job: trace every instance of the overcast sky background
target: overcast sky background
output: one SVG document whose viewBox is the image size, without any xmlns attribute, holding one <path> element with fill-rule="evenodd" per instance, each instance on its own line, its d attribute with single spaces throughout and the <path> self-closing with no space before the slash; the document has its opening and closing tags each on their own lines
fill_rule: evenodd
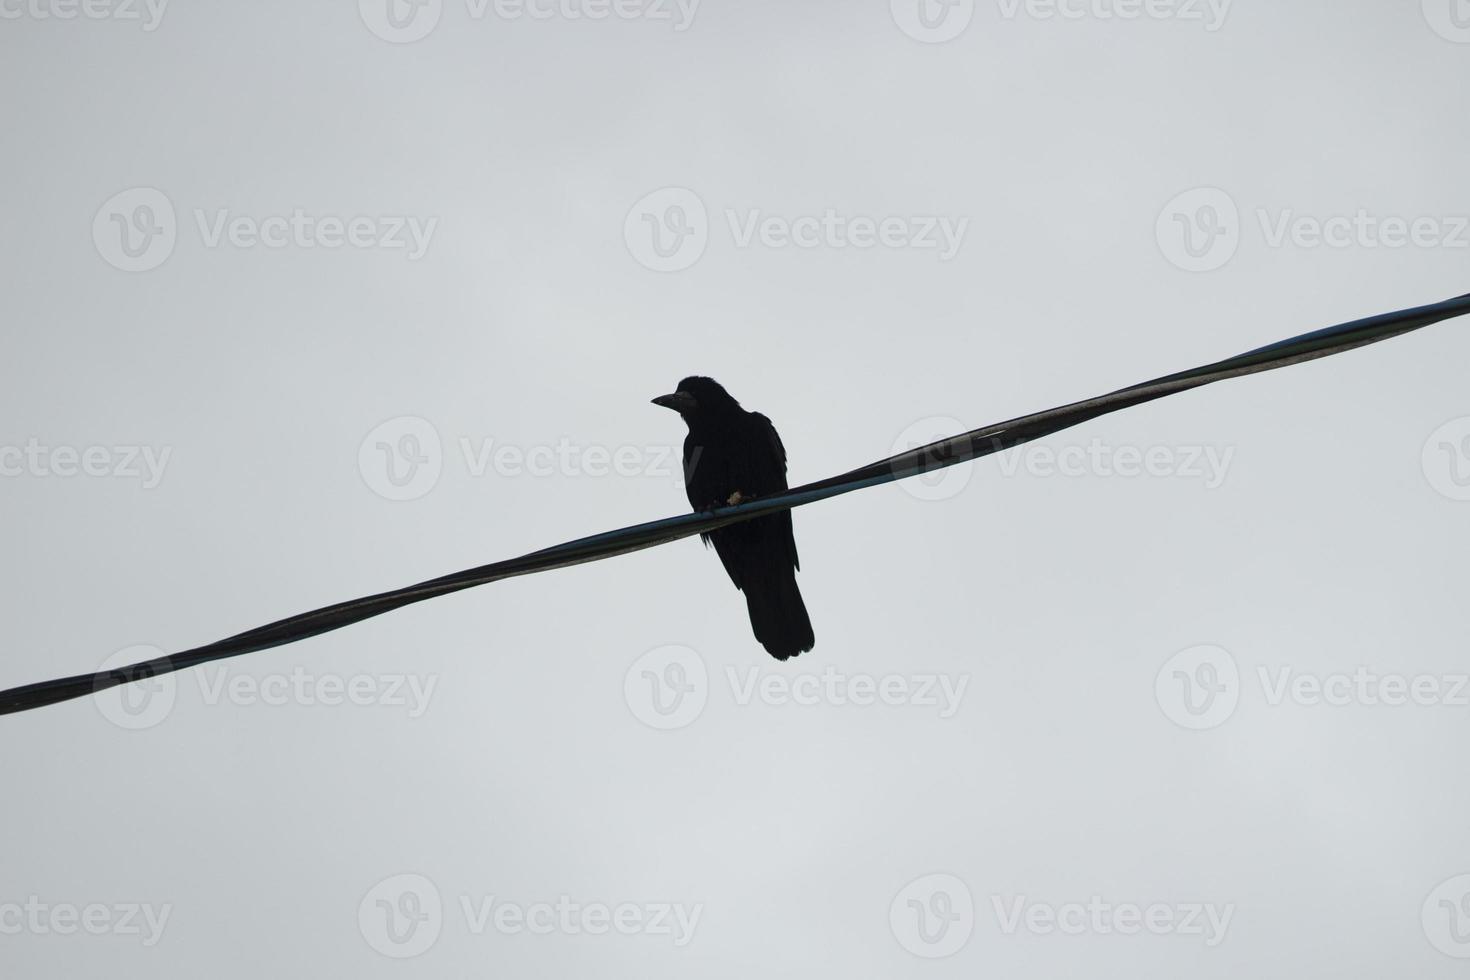
<svg viewBox="0 0 1470 980">
<path fill-rule="evenodd" d="M 685 428 L 648 399 L 704 372 L 779 426 L 795 483 L 821 478 L 927 439 L 1110 390 L 1342 321 L 1470 291 L 1470 11 L 1461 0 L 1246 2 L 917 2 L 545 0 L 534 9 L 456 0 L 69 7 L 64 0 L 0 0 L 6 345 L 0 368 L 5 688 L 201 644 L 307 609 L 686 509 L 674 454 Z M 799 510 L 794 519 L 817 648 L 784 666 L 764 655 L 716 558 L 693 541 L 440 599 L 327 636 L 173 677 L 165 686 L 3 718 L 0 972 L 8 977 L 511 976 L 1454 977 L 1470 955 L 1465 593 L 1470 535 L 1470 321 L 1454 321 L 1377 347 L 1136 407 L 921 485 L 886 486 Z"/>
</svg>

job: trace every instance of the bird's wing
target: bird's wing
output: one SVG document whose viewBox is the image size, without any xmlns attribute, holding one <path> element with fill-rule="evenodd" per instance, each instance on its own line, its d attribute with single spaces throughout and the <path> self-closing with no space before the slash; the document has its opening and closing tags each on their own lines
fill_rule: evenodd
<svg viewBox="0 0 1470 980">
<path fill-rule="evenodd" d="M 787 460 L 786 451 L 777 431 L 769 418 L 758 412 L 750 412 L 751 417 L 764 431 L 768 435 L 769 443 L 773 451 L 771 458 L 778 461 L 778 465 L 771 473 L 761 473 L 762 477 L 770 476 L 779 482 L 779 490 L 787 489 L 786 476 Z"/>
<path fill-rule="evenodd" d="M 751 418 L 767 437 L 764 451 L 753 454 L 752 492 L 762 496 L 780 492 L 788 489 L 786 451 L 778 433 L 770 419 L 759 412 L 750 412 Z M 768 518 L 777 525 L 792 567 L 799 569 L 799 559 L 793 533 L 791 512 L 787 510 Z"/>
</svg>

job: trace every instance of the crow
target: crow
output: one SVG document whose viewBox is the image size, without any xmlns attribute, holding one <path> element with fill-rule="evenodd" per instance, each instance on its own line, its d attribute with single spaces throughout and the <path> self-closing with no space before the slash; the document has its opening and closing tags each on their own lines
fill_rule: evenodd
<svg viewBox="0 0 1470 980">
<path fill-rule="evenodd" d="M 787 490 L 785 449 L 771 421 L 760 413 L 747 411 L 715 380 L 695 375 L 682 380 L 674 393 L 654 398 L 651 403 L 677 411 L 690 428 L 682 452 L 688 500 L 696 513 Z M 744 592 L 755 639 L 776 659 L 783 661 L 814 648 L 812 626 L 794 575 L 799 566 L 790 510 L 726 526 L 700 536 L 708 547 L 711 542 L 735 587 Z"/>
</svg>

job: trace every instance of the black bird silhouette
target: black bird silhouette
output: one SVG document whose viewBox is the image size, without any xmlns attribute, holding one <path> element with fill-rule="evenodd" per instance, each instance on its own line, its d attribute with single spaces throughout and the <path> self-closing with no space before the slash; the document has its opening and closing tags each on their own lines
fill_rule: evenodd
<svg viewBox="0 0 1470 980">
<path fill-rule="evenodd" d="M 690 429 L 682 451 L 688 499 L 696 512 L 738 503 L 787 489 L 786 453 L 774 426 L 765 415 L 744 410 L 714 379 L 696 376 L 683 379 L 674 393 L 653 399 L 653 404 L 678 411 Z M 744 592 L 754 635 L 768 652 L 782 662 L 814 647 L 813 629 L 795 578 L 799 563 L 789 510 L 731 525 L 700 536 L 707 545 L 712 543 L 733 584 Z"/>
</svg>

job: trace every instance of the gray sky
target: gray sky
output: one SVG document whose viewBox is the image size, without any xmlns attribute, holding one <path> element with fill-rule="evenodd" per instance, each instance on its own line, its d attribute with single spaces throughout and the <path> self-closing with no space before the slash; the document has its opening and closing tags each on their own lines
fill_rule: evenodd
<svg viewBox="0 0 1470 980">
<path fill-rule="evenodd" d="M 647 401 L 690 373 L 710 373 L 780 428 L 795 483 L 817 479 L 931 438 L 1116 388 L 1345 320 L 1469 291 L 1470 11 L 1464 3 L 1057 0 L 810 2 L 630 0 L 385 0 L 227 5 L 0 0 L 6 356 L 0 362 L 0 486 L 10 610 L 0 688 L 205 643 L 275 618 L 686 508 L 675 459 L 684 427 Z M 764 655 L 716 558 L 693 541 L 435 601 L 313 641 L 174 676 L 168 684 L 4 718 L 0 970 L 7 976 L 701 976 L 1453 977 L 1470 954 L 1464 557 L 1470 547 L 1470 336 L 1456 321 L 1374 348 L 1137 407 L 928 482 L 880 488 L 797 511 L 796 530 L 817 648 L 783 667 Z"/>
</svg>

